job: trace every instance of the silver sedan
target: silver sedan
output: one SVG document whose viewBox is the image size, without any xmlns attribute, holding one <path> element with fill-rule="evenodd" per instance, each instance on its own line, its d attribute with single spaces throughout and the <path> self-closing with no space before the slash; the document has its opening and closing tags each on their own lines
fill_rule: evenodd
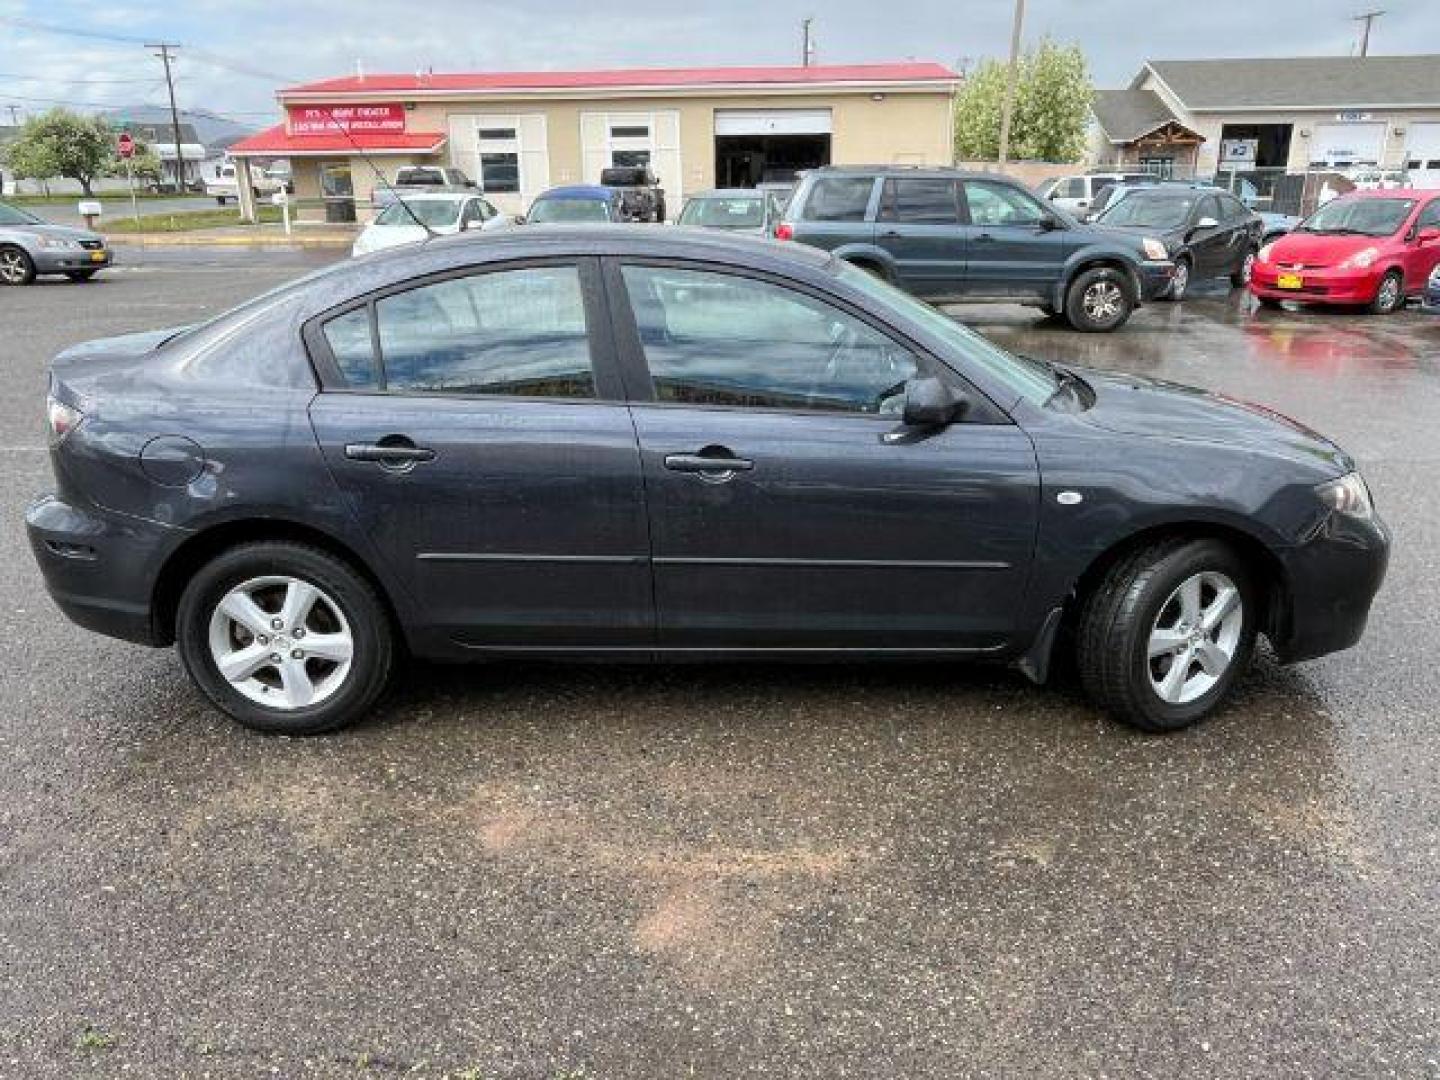
<svg viewBox="0 0 1440 1080">
<path fill-rule="evenodd" d="M 77 282 L 87 281 L 99 270 L 113 263 L 113 255 L 100 234 L 84 229 L 54 225 L 25 210 L 0 202 L 0 285 L 23 285 L 31 283 L 37 275 L 63 275 Z"/>
</svg>

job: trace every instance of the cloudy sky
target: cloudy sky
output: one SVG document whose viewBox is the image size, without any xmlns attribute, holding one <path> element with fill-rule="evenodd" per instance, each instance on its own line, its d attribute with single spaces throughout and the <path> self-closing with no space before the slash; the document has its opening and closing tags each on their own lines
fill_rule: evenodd
<svg viewBox="0 0 1440 1080">
<path fill-rule="evenodd" d="M 1012 0 L 730 0 L 685 4 L 669 0 L 531 0 L 527 2 L 354 0 L 104 0 L 0 0 L 0 122 L 8 122 L 11 103 L 24 112 L 63 102 L 77 107 L 163 103 L 160 64 L 142 44 L 161 39 L 179 42 L 178 85 L 181 108 L 203 108 L 258 124 L 275 116 L 272 95 L 277 83 L 350 73 L 359 59 L 368 71 L 456 70 L 796 63 L 800 19 L 814 14 L 819 63 L 918 58 L 964 67 L 1007 51 Z M 1365 0 L 1212 0 L 1177 4 L 1144 0 L 1028 0 L 1026 41 L 1048 35 L 1083 46 L 1099 85 L 1123 85 L 1144 58 L 1349 54 L 1357 39 L 1353 13 L 1371 7 Z M 1440 21 L 1435 0 L 1388 0 L 1372 38 L 1371 53 L 1440 53 Z"/>
</svg>

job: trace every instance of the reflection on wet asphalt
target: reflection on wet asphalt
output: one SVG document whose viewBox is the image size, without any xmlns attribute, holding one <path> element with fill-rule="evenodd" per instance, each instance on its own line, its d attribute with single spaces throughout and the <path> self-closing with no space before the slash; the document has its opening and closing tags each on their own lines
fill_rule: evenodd
<svg viewBox="0 0 1440 1080">
<path fill-rule="evenodd" d="M 1148 306 L 1118 335 L 1080 336 L 1011 306 L 956 311 L 1005 346 L 1073 363 L 1132 370 L 1259 400 L 1333 435 L 1359 457 L 1398 539 L 1390 580 L 1358 649 L 1289 670 L 1262 659 L 1232 705 L 1212 722 L 1176 738 L 1141 738 L 1099 717 L 1069 684 L 1038 691 L 1007 671 L 958 667 L 412 667 L 361 729 L 310 742 L 255 738 L 215 717 L 188 686 L 173 655 L 98 639 L 66 624 L 44 595 L 18 520 L 26 499 L 49 482 L 39 419 L 46 358 L 70 341 L 198 317 L 299 272 L 318 257 L 137 253 L 137 264 L 89 287 L 51 286 L 0 295 L 12 389 L 0 402 L 9 467 L 0 472 L 0 738 L 7 767 L 0 781 L 0 1076 L 470 1075 L 502 1077 L 805 1076 L 1440 1076 L 1440 871 L 1436 635 L 1438 318 L 1251 311 L 1241 296 L 1202 291 L 1185 304 Z"/>
</svg>

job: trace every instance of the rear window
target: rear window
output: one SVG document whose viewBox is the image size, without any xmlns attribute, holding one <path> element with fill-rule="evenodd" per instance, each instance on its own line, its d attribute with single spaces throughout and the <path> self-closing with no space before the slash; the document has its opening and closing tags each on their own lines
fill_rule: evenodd
<svg viewBox="0 0 1440 1080">
<path fill-rule="evenodd" d="M 848 177 L 832 176 L 817 178 L 812 185 L 800 215 L 802 220 L 820 222 L 864 222 L 875 179 L 871 177 Z"/>
</svg>

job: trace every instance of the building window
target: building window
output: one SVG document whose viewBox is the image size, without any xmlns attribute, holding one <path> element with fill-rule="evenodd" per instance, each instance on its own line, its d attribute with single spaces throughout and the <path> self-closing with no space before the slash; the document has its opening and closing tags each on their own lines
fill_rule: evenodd
<svg viewBox="0 0 1440 1080">
<path fill-rule="evenodd" d="M 630 138 L 645 139 L 650 138 L 650 130 L 648 125 L 615 125 L 610 128 L 610 135 L 612 139 L 626 139 Z"/>
<path fill-rule="evenodd" d="M 1138 164 L 1142 170 L 1158 177 L 1168 179 L 1173 175 L 1175 161 L 1173 157 L 1167 156 L 1143 156 L 1138 158 Z"/>
<path fill-rule="evenodd" d="M 481 153 L 480 188 L 488 193 L 516 193 L 520 192 L 519 154 L 511 152 Z"/>
<path fill-rule="evenodd" d="M 612 167 L 637 167 L 648 166 L 651 161 L 651 151 L 647 149 L 643 150 L 617 150 L 612 151 L 611 157 Z"/>
<path fill-rule="evenodd" d="M 517 136 L 516 129 L 512 127 L 481 128 L 478 132 L 479 139 L 483 141 L 498 140 L 515 140 Z"/>
</svg>

